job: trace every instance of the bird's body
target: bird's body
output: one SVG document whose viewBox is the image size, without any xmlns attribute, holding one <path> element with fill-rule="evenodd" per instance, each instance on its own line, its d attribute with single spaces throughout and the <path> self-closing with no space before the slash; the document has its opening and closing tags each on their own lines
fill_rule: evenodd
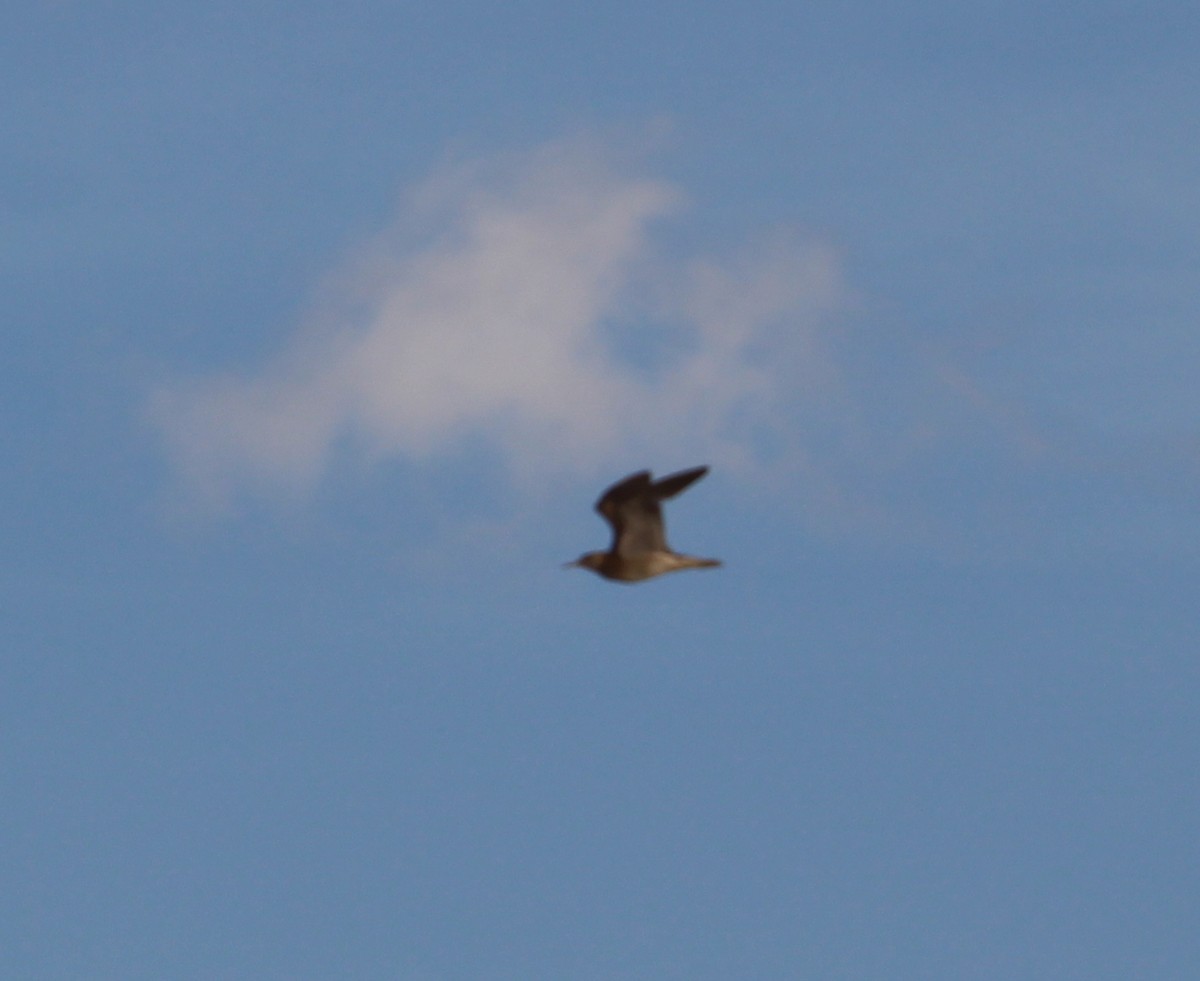
<svg viewBox="0 0 1200 981">
<path fill-rule="evenodd" d="M 596 510 L 613 528 L 613 540 L 608 552 L 589 552 L 568 566 L 588 568 L 605 578 L 623 582 L 637 582 L 669 572 L 693 568 L 709 568 L 721 565 L 719 560 L 696 557 L 674 552 L 667 546 L 660 502 L 676 495 L 707 473 L 708 467 L 701 466 L 653 481 L 649 471 L 641 471 L 625 478 L 607 489 L 597 503 Z"/>
</svg>

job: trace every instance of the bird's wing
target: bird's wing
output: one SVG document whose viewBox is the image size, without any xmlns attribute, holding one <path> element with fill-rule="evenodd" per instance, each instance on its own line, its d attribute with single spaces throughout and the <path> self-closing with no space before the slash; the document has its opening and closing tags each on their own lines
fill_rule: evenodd
<svg viewBox="0 0 1200 981">
<path fill-rule="evenodd" d="M 653 483 L 654 496 L 659 500 L 664 500 L 675 496 L 691 484 L 705 475 L 709 470 L 708 466 L 700 466 L 663 477 Z"/>
<path fill-rule="evenodd" d="M 596 503 L 595 508 L 610 524 L 614 521 L 614 516 L 622 503 L 633 497 L 646 493 L 652 486 L 650 470 L 643 470 L 623 478 L 605 490 Z"/>
<path fill-rule="evenodd" d="M 649 471 L 642 471 L 629 476 L 608 489 L 597 503 L 597 510 L 613 527 L 612 550 L 620 554 L 629 555 L 653 551 L 669 551 L 665 536 L 664 520 L 659 502 L 674 496 L 707 472 L 708 467 L 700 467 L 670 475 L 652 483 Z"/>
<path fill-rule="evenodd" d="M 656 525 L 661 527 L 661 515 L 653 496 L 651 474 L 647 469 L 627 476 L 607 489 L 596 503 L 596 510 L 611 526 L 613 533 L 611 551 L 626 554 L 657 548 L 652 530 Z"/>
</svg>

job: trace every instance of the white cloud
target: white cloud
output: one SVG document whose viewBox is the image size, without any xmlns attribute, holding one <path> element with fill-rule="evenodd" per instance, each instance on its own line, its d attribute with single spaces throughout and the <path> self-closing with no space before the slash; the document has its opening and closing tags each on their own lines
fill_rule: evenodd
<svg viewBox="0 0 1200 981">
<path fill-rule="evenodd" d="M 839 269 L 830 249 L 778 239 L 732 258 L 669 259 L 652 245 L 656 224 L 681 210 L 682 194 L 666 182 L 623 175 L 593 143 L 553 144 L 516 160 L 454 169 L 410 194 L 397 221 L 334 280 L 322 305 L 277 358 L 256 373 L 203 378 L 163 387 L 153 399 L 153 416 L 166 435 L 180 474 L 192 490 L 213 504 L 226 501 L 243 487 L 267 493 L 301 490 L 318 480 L 337 446 L 370 458 L 446 456 L 482 439 L 499 453 L 517 483 L 572 472 L 592 474 L 636 460 L 689 462 L 693 456 L 730 461 L 758 459 L 770 431 L 784 428 L 783 407 L 836 385 L 836 374 L 819 341 L 822 318 L 840 299 Z"/>
</svg>

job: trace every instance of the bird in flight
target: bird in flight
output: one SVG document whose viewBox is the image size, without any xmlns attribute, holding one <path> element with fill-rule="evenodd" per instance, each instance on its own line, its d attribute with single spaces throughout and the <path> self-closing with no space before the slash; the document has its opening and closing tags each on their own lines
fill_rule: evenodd
<svg viewBox="0 0 1200 981">
<path fill-rule="evenodd" d="M 613 529 L 613 539 L 609 550 L 589 552 L 565 566 L 587 568 L 608 579 L 630 583 L 645 580 L 665 573 L 684 569 L 717 567 L 722 564 L 719 560 L 695 557 L 674 552 L 667 546 L 660 502 L 675 496 L 708 472 L 708 466 L 701 466 L 664 477 L 655 481 L 647 470 L 632 474 L 608 488 L 594 507 Z"/>
</svg>

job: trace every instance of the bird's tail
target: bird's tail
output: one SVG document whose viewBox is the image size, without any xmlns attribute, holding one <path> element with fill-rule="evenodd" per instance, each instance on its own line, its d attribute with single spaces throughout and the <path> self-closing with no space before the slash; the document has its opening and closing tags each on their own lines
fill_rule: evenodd
<svg viewBox="0 0 1200 981">
<path fill-rule="evenodd" d="M 712 568 L 719 567 L 723 564 L 721 560 L 691 556 L 679 556 L 683 561 L 680 568 Z"/>
</svg>

